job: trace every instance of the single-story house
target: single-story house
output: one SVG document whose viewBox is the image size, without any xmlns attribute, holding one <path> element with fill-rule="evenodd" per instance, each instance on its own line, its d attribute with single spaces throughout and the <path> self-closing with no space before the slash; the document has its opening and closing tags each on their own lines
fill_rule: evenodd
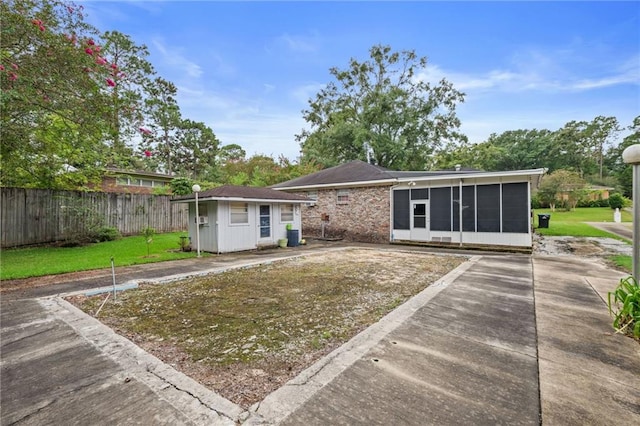
<svg viewBox="0 0 640 426">
<path fill-rule="evenodd" d="M 170 183 L 175 176 L 165 174 L 143 171 L 136 171 L 112 168 L 107 168 L 103 177 L 99 189 L 104 192 L 119 193 L 152 194 L 160 188 L 165 192 L 170 194 Z"/>
<path fill-rule="evenodd" d="M 195 194 L 173 198 L 172 203 L 189 203 L 189 234 L 194 248 L 196 243 L 196 233 L 200 231 L 200 246 L 203 251 L 221 253 L 248 250 L 277 245 L 279 240 L 290 237 L 298 239 L 289 245 L 297 245 L 301 237 L 301 205 L 311 201 L 302 196 L 265 188 L 226 185 L 198 193 L 198 217 L 196 217 Z M 287 231 L 287 224 L 291 229 L 292 233 Z"/>
<path fill-rule="evenodd" d="M 336 237 L 365 242 L 413 242 L 463 245 L 487 245 L 532 248 L 532 213 L 530 207 L 532 187 L 537 188 L 545 169 L 492 172 L 464 169 L 457 166 L 455 170 L 433 171 L 393 171 L 361 161 L 354 161 L 272 186 L 276 190 L 305 196 L 315 201 L 302 209 L 302 224 L 306 236 Z"/>
</svg>

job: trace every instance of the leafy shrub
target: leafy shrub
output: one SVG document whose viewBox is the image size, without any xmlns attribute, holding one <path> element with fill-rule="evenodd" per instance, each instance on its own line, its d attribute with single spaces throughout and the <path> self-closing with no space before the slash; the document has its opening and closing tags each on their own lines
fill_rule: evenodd
<svg viewBox="0 0 640 426">
<path fill-rule="evenodd" d="M 610 314 L 614 316 L 613 326 L 616 331 L 640 339 L 640 284 L 631 276 L 621 280 L 617 288 L 612 292 L 608 292 L 608 306 Z"/>
<path fill-rule="evenodd" d="M 622 209 L 625 205 L 624 197 L 620 194 L 616 193 L 610 195 L 609 200 L 609 205 L 612 209 L 616 209 L 617 208 Z"/>
<path fill-rule="evenodd" d="M 543 208 L 543 206 L 539 198 L 536 193 L 535 195 L 532 195 L 531 200 L 531 208 L 534 209 L 538 209 Z"/>
<path fill-rule="evenodd" d="M 587 200 L 582 200 L 578 202 L 577 207 L 609 207 L 609 200 L 607 199 L 603 199 L 591 200 L 585 199 Z"/>
<path fill-rule="evenodd" d="M 122 236 L 116 227 L 106 227 L 106 226 L 99 229 L 96 234 L 96 240 L 100 242 L 109 241 L 119 240 Z"/>
<path fill-rule="evenodd" d="M 174 178 L 170 183 L 171 192 L 175 195 L 188 195 L 192 193 L 192 189 L 193 181 L 187 178 Z"/>
</svg>

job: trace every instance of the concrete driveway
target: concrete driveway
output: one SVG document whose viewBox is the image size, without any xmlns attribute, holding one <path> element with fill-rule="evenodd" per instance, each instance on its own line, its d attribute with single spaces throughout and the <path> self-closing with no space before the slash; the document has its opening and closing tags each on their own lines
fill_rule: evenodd
<svg viewBox="0 0 640 426">
<path fill-rule="evenodd" d="M 604 299 L 622 275 L 593 260 L 570 257 L 476 254 L 472 259 L 309 368 L 260 403 L 245 411 L 166 365 L 57 297 L 32 298 L 28 292 L 3 294 L 1 302 L 1 424 L 9 424 L 367 424 L 611 424 L 640 424 L 640 344 L 613 332 Z M 181 266 L 173 262 L 170 271 L 156 265 L 153 270 L 142 267 L 129 273 L 146 279 L 174 274 Z M 203 259 L 198 265 L 184 264 L 189 273 L 199 273 L 212 267 Z M 258 261 L 236 255 L 234 265 Z M 259 261 L 270 261 L 275 257 L 262 253 Z"/>
</svg>

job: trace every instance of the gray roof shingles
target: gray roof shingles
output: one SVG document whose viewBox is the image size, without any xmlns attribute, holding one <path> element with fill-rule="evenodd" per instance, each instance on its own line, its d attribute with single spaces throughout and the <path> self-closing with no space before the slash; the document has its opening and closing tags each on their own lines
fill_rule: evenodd
<svg viewBox="0 0 640 426">
<path fill-rule="evenodd" d="M 416 177 L 479 172 L 478 170 L 463 169 L 459 171 L 447 170 L 449 171 L 394 171 L 358 160 L 319 171 L 315 173 L 277 184 L 272 186 L 272 188 L 283 189 L 287 188 L 348 183 L 353 182 L 359 182 L 389 180 L 400 178 Z"/>
</svg>

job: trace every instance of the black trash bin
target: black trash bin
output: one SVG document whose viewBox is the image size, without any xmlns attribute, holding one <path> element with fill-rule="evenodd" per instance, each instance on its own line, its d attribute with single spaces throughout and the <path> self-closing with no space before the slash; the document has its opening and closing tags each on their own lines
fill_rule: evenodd
<svg viewBox="0 0 640 426">
<path fill-rule="evenodd" d="M 295 230 L 291 229 L 293 230 L 287 230 L 287 237 L 288 241 L 287 246 L 290 247 L 295 247 L 299 245 L 299 230 Z"/>
<path fill-rule="evenodd" d="M 550 214 L 538 214 L 539 229 L 540 228 L 549 228 Z"/>
</svg>

